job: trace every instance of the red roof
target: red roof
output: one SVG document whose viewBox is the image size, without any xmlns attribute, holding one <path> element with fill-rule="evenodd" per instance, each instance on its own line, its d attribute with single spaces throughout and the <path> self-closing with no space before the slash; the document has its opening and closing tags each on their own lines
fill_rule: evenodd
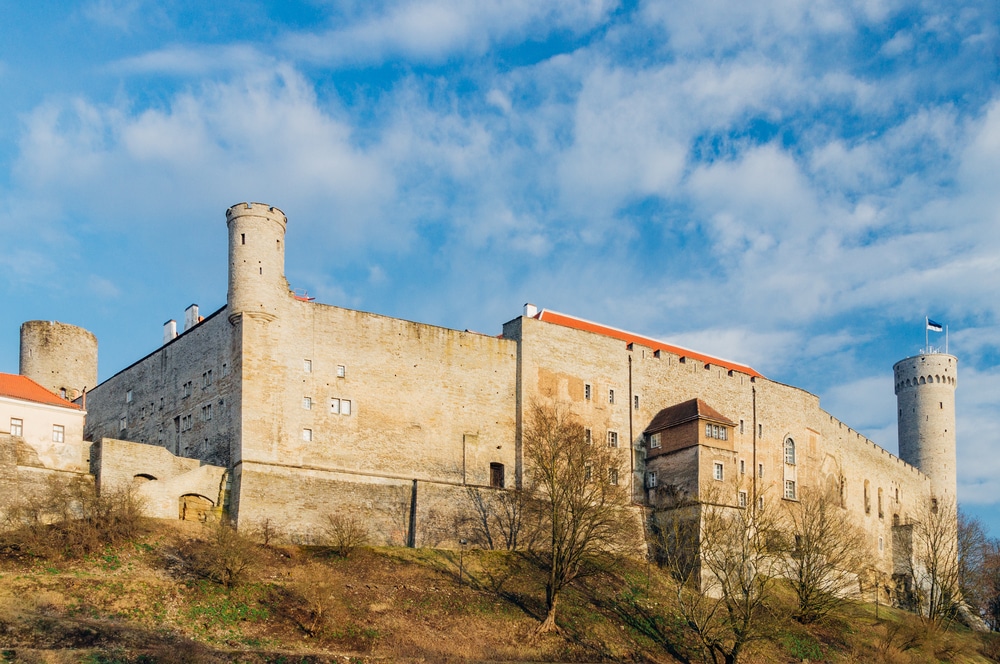
<svg viewBox="0 0 1000 664">
<path fill-rule="evenodd" d="M 565 314 L 543 309 L 534 317 L 540 320 L 583 331 L 590 332 L 617 339 L 630 343 L 637 343 L 655 350 L 668 352 L 672 354 L 746 374 L 753 377 L 764 376 L 749 366 L 696 352 L 682 347 L 589 321 Z"/>
<path fill-rule="evenodd" d="M 12 374 L 0 373 L 0 397 L 5 397 L 81 410 L 80 406 L 60 397 L 29 378 L 24 376 Z"/>
</svg>

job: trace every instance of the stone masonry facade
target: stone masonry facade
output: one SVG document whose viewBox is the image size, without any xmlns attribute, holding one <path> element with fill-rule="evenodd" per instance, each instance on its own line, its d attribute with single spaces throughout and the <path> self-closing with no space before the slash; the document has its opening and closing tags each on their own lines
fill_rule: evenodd
<svg viewBox="0 0 1000 664">
<path fill-rule="evenodd" d="M 529 305 L 495 337 L 433 326 L 313 302 L 292 293 L 284 275 L 285 216 L 280 210 L 257 202 L 229 208 L 229 287 L 226 305 L 88 392 L 86 434 L 100 458 L 101 481 L 142 481 L 165 515 L 185 496 L 197 496 L 233 517 L 241 528 L 269 519 L 301 542 L 316 539 L 330 513 L 362 515 L 375 542 L 417 545 L 453 545 L 464 536 L 462 524 L 470 509 L 467 489 L 502 490 L 520 486 L 525 474 L 520 436 L 533 403 L 553 403 L 579 418 L 592 442 L 619 449 L 621 465 L 613 481 L 629 482 L 637 512 L 666 509 L 679 495 L 694 499 L 712 487 L 734 487 L 743 478 L 755 478 L 753 497 L 771 501 L 797 500 L 806 491 L 832 491 L 866 533 L 873 562 L 884 573 L 901 572 L 892 547 L 908 523 L 937 495 L 954 491 L 954 384 L 912 404 L 913 418 L 900 411 L 901 431 L 914 429 L 908 462 L 892 455 L 823 410 L 816 395 L 765 378 L 753 369 Z M 691 445 L 671 441 L 670 453 L 650 450 L 647 428 L 661 410 L 698 399 L 720 416 L 726 439 L 701 421 L 668 435 L 693 436 Z M 927 434 L 916 419 L 933 400 L 937 429 Z M 940 481 L 917 465 L 925 456 L 945 472 Z M 958 362 L 951 356 L 934 356 L 930 361 L 946 363 L 955 378 Z M 163 450 L 184 463 L 166 463 Z M 731 494 L 733 506 L 748 498 Z"/>
</svg>

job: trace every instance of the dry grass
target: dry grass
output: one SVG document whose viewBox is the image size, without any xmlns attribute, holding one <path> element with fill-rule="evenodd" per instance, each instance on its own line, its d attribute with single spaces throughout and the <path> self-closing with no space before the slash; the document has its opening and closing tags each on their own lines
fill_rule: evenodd
<svg viewBox="0 0 1000 664">
<path fill-rule="evenodd" d="M 154 523 L 143 537 L 74 558 L 0 558 L 0 661 L 170 662 L 495 661 L 682 661 L 673 655 L 687 655 L 684 628 L 672 619 L 670 583 L 654 566 L 647 587 L 645 566 L 623 566 L 619 576 L 597 576 L 568 588 L 560 623 L 563 633 L 528 641 L 544 613 L 544 577 L 520 556 L 500 551 L 467 551 L 461 561 L 458 552 L 422 549 L 360 547 L 346 560 L 325 548 L 252 545 L 257 572 L 229 590 L 198 571 L 187 552 L 212 545 L 212 530 L 196 524 Z M 810 660 L 834 662 L 988 662 L 978 649 L 998 648 L 965 631 L 926 632 L 913 616 L 881 607 L 878 621 L 871 607 L 855 605 L 809 628 L 781 616 L 790 614 L 790 594 L 773 607 L 771 639 L 753 644 L 744 662 L 784 662 Z"/>
</svg>

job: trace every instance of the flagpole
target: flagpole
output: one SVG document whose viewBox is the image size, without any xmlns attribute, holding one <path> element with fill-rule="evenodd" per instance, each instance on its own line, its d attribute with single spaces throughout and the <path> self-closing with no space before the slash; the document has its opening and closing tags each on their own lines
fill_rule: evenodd
<svg viewBox="0 0 1000 664">
<path fill-rule="evenodd" d="M 929 317 L 925 316 L 925 342 L 924 353 L 929 353 Z"/>
<path fill-rule="evenodd" d="M 948 348 L 948 327 L 946 324 L 945 328 L 946 336 L 946 343 L 945 352 L 947 355 L 949 351 Z"/>
</svg>

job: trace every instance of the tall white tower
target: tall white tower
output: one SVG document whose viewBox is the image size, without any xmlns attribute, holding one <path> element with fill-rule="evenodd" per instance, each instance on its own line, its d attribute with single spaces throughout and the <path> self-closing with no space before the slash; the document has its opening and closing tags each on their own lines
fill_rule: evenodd
<svg viewBox="0 0 1000 664">
<path fill-rule="evenodd" d="M 919 469 L 930 478 L 935 498 L 949 497 L 953 501 L 957 499 L 955 408 L 954 394 L 957 384 L 957 357 L 941 353 L 924 353 L 898 362 L 894 365 L 895 391 L 897 396 L 899 457 Z"/>
<path fill-rule="evenodd" d="M 284 238 L 288 220 L 283 212 L 275 207 L 260 203 L 240 203 L 227 209 L 227 224 L 229 232 L 229 283 L 228 300 L 230 321 L 234 322 L 244 315 L 269 321 L 277 317 L 282 306 L 289 299 L 289 287 L 284 274 Z"/>
</svg>

